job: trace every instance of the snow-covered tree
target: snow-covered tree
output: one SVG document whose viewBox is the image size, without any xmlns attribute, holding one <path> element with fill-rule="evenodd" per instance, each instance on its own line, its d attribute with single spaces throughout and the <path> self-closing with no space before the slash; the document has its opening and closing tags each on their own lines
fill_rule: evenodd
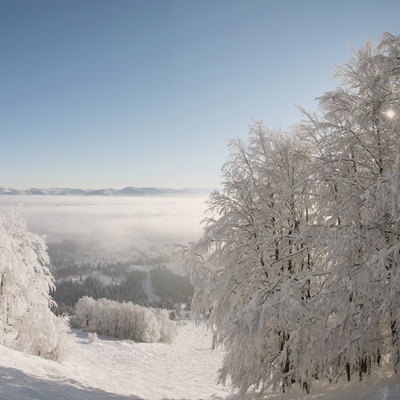
<svg viewBox="0 0 400 400">
<path fill-rule="evenodd" d="M 307 225 L 311 213 L 308 184 L 309 180 L 308 172 L 311 161 L 307 150 L 294 135 L 268 131 L 261 123 L 256 123 L 250 130 L 249 144 L 234 140 L 231 145 L 231 159 L 223 166 L 224 188 L 222 193 L 213 193 L 209 200 L 209 210 L 213 215 L 207 219 L 204 234 L 200 241 L 187 248 L 178 248 L 176 254 L 184 259 L 195 284 L 195 294 L 192 306 L 196 312 L 211 312 L 209 322 L 215 330 L 215 344 L 224 344 L 227 350 L 220 376 L 224 382 L 229 374 L 235 385 L 245 391 L 254 384 L 260 387 L 267 383 L 286 384 L 286 375 L 289 371 L 287 343 L 292 333 L 289 322 L 285 317 L 293 306 L 287 299 L 287 282 L 293 282 L 292 291 L 299 295 L 299 302 L 306 302 L 310 291 L 310 283 L 307 275 L 312 269 L 312 259 L 310 251 L 300 235 L 303 226 Z"/>
<path fill-rule="evenodd" d="M 312 321 L 324 319 L 317 342 L 315 355 L 319 365 L 329 366 L 329 376 L 335 380 L 345 369 L 348 379 L 354 371 L 360 374 L 370 371 L 372 365 L 381 363 L 383 354 L 390 354 L 392 363 L 396 371 L 399 363 L 398 321 L 399 284 L 396 271 L 399 265 L 399 221 L 396 209 L 398 186 L 398 158 L 400 146 L 399 128 L 400 78 L 400 38 L 386 33 L 377 47 L 368 42 L 361 50 L 355 52 L 352 60 L 337 72 L 343 84 L 334 91 L 326 93 L 319 99 L 320 114 L 315 116 L 308 115 L 308 121 L 299 129 L 306 140 L 313 143 L 313 148 L 316 154 L 313 173 L 313 194 L 318 211 L 316 223 L 308 229 L 311 246 L 319 251 L 318 270 L 330 271 L 321 282 L 321 290 L 307 311 L 308 315 L 319 313 L 319 317 L 313 317 Z"/>
<path fill-rule="evenodd" d="M 270 132 L 257 122 L 251 130 L 248 143 L 232 141 L 230 159 L 223 168 L 223 191 L 213 193 L 209 200 L 211 217 L 206 219 L 203 236 L 198 242 L 185 247 L 177 247 L 176 254 L 185 264 L 196 287 L 192 308 L 199 313 L 208 313 L 216 344 L 225 345 L 226 353 L 220 375 L 222 382 L 228 377 L 243 393 L 252 388 L 262 391 L 271 387 L 285 387 L 297 381 L 307 391 L 315 380 L 335 381 L 343 377 L 351 378 L 356 371 L 360 375 L 371 370 L 371 365 L 382 365 L 383 356 L 388 354 L 396 371 L 399 363 L 399 315 L 400 286 L 398 270 L 400 249 L 399 224 L 399 195 L 400 140 L 399 135 L 400 37 L 385 34 L 377 47 L 368 42 L 338 73 L 342 84 L 334 91 L 326 93 L 319 99 L 319 113 L 305 114 L 305 121 L 288 134 Z"/>
<path fill-rule="evenodd" d="M 45 241 L 41 236 L 29 231 L 17 208 L 7 213 L 0 213 L 0 343 L 13 348 L 52 359 L 60 359 L 67 353 L 72 345 L 72 340 L 67 336 L 68 324 L 64 318 L 55 316 L 50 309 L 53 303 L 48 291 L 53 288 L 52 276 L 48 268 L 49 260 Z"/>
<path fill-rule="evenodd" d="M 84 296 L 78 302 L 75 308 L 75 315 L 73 320 L 75 327 L 91 332 L 95 332 L 100 335 L 110 336 L 122 339 L 127 339 L 141 342 L 152 343 L 157 342 L 172 343 L 177 335 L 177 328 L 175 323 L 169 319 L 167 310 L 158 310 L 137 305 L 130 302 L 121 303 L 106 299 L 95 300 L 90 297 Z"/>
</svg>

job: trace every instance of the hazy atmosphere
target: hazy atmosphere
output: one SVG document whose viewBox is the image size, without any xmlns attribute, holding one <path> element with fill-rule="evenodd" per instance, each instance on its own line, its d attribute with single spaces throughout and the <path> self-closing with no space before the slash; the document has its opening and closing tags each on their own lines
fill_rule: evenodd
<svg viewBox="0 0 400 400">
<path fill-rule="evenodd" d="M 34 231 L 46 236 L 48 241 L 74 240 L 99 241 L 115 248 L 123 249 L 129 246 L 145 248 L 150 245 L 182 243 L 197 240 L 201 233 L 200 221 L 204 218 L 206 195 L 182 196 L 173 197 L 116 197 L 52 196 L 0 196 L 0 211 L 5 211 L 14 205 L 20 205 L 23 217 L 29 222 L 29 228 Z"/>
<path fill-rule="evenodd" d="M 256 0 L 184 1 L 80 0 L 60 1 L 38 0 L 0 1 L 0 46 L 1 52 L 0 133 L 3 152 L 0 162 L 1 186 L 22 189 L 37 187 L 121 188 L 127 186 L 196 187 L 220 187 L 220 169 L 228 154 L 226 147 L 229 140 L 236 137 L 245 138 L 252 120 L 263 119 L 267 126 L 287 128 L 300 119 L 296 104 L 312 110 L 316 107 L 315 98 L 338 84 L 333 78 L 334 66 L 341 65 L 349 59 L 349 46 L 359 47 L 367 37 L 377 41 L 384 31 L 396 32 L 399 27 L 400 6 L 398 0 L 332 1 Z"/>
</svg>

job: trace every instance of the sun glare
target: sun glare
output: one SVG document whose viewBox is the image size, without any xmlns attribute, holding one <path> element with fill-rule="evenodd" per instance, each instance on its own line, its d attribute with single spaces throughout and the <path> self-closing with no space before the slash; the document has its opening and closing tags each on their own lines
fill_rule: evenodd
<svg viewBox="0 0 400 400">
<path fill-rule="evenodd" d="M 389 109 L 384 112 L 384 113 L 387 118 L 392 119 L 394 118 L 396 113 L 395 112 L 393 109 Z"/>
</svg>

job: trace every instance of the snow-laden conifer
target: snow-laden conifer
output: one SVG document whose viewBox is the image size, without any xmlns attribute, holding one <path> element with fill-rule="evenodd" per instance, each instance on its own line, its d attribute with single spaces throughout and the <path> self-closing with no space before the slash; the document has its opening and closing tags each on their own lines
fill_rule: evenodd
<svg viewBox="0 0 400 400">
<path fill-rule="evenodd" d="M 53 359 L 59 359 L 65 356 L 68 352 L 72 343 L 67 333 L 68 329 L 67 321 L 62 317 L 56 317 L 51 310 L 53 302 L 48 292 L 54 287 L 52 276 L 48 267 L 49 261 L 46 244 L 44 238 L 30 231 L 17 208 L 7 213 L 0 213 L 0 344 L 33 354 Z"/>
</svg>

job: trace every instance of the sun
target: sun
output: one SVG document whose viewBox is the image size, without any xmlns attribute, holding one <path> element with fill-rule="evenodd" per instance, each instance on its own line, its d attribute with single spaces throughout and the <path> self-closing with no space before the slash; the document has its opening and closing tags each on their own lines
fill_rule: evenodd
<svg viewBox="0 0 400 400">
<path fill-rule="evenodd" d="M 392 119 L 394 118 L 396 114 L 394 110 L 393 109 L 389 109 L 384 112 L 384 113 L 387 118 Z"/>
</svg>

